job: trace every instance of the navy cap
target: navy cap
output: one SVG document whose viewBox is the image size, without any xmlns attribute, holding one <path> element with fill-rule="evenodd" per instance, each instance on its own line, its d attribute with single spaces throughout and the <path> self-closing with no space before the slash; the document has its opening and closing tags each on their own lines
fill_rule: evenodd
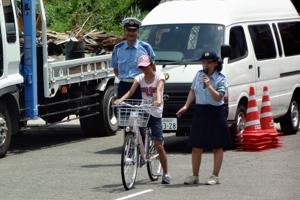
<svg viewBox="0 0 300 200">
<path fill-rule="evenodd" d="M 125 28 L 134 29 L 139 29 L 139 28 L 141 25 L 141 21 L 138 19 L 134 17 L 127 17 L 129 18 L 125 18 L 122 22 L 122 24 Z"/>
<path fill-rule="evenodd" d="M 214 61 L 218 61 L 219 59 L 218 55 L 214 52 L 206 51 L 204 53 L 203 51 L 202 57 L 201 55 L 200 61 L 209 60 Z"/>
</svg>

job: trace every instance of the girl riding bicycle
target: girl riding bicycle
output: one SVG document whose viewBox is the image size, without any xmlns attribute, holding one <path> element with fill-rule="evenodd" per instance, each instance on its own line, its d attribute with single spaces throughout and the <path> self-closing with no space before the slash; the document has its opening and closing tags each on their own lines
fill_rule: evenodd
<svg viewBox="0 0 300 200">
<path fill-rule="evenodd" d="M 124 100 L 129 98 L 135 93 L 136 89 L 140 86 L 142 92 L 142 96 L 143 100 L 150 101 L 152 102 L 154 106 L 149 112 L 150 116 L 149 120 L 148 125 L 151 131 L 151 136 L 154 143 L 156 149 L 159 154 L 159 157 L 163 170 L 162 184 L 170 184 L 171 178 L 168 174 L 168 169 L 167 156 L 163 144 L 164 140 L 162 132 L 162 123 L 163 101 L 163 97 L 164 83 L 165 79 L 163 73 L 157 72 L 155 66 L 148 55 L 142 55 L 138 60 L 138 67 L 143 73 L 135 77 L 133 84 L 129 91 L 123 96 L 119 99 L 115 100 L 114 104 L 119 104 Z"/>
</svg>

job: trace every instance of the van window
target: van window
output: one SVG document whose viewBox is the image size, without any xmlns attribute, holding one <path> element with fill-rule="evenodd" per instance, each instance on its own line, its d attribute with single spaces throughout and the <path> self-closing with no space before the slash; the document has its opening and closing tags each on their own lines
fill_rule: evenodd
<svg viewBox="0 0 300 200">
<path fill-rule="evenodd" d="M 199 62 L 199 59 L 204 51 L 214 51 L 220 55 L 220 48 L 224 42 L 224 26 L 220 25 L 212 24 L 169 24 L 165 25 L 153 25 L 145 26 L 141 28 L 139 38 L 144 41 L 148 42 L 153 48 L 156 54 L 156 62 L 161 64 L 170 61 L 175 62 L 186 63 Z"/>
<path fill-rule="evenodd" d="M 16 31 L 14 18 L 14 14 L 12 4 L 12 0 L 3 0 L 3 7 L 5 22 L 6 28 L 7 42 L 10 43 L 14 43 L 16 40 Z"/>
<path fill-rule="evenodd" d="M 287 22 L 283 23 L 279 23 L 278 25 L 282 39 L 283 44 L 284 48 L 285 55 L 287 56 L 300 55 L 300 22 Z"/>
<path fill-rule="evenodd" d="M 197 44 L 199 32 L 200 30 L 200 26 L 194 26 L 191 30 L 190 36 L 189 37 L 187 49 L 190 50 L 196 49 L 197 48 Z"/>
<path fill-rule="evenodd" d="M 257 59 L 260 60 L 267 59 L 271 59 L 276 57 L 276 53 L 275 46 L 271 30 L 270 26 L 268 24 L 264 24 L 262 25 L 251 25 L 249 26 L 249 30 L 252 41 Z"/>
<path fill-rule="evenodd" d="M 3 60 L 3 45 L 2 41 L 1 28 L 1 23 L 0 26 L 0 76 L 4 75 L 3 74 L 3 65 L 4 67 Z"/>
<path fill-rule="evenodd" d="M 273 23 L 272 25 L 275 35 L 278 48 L 279 52 L 279 56 L 282 57 L 282 47 L 280 42 L 278 30 L 275 24 Z"/>
<path fill-rule="evenodd" d="M 230 36 L 229 43 L 232 49 L 231 55 L 230 57 L 230 61 L 233 62 L 237 60 L 239 60 L 247 56 L 248 52 L 248 50 L 245 36 L 243 28 L 244 27 L 239 26 L 231 28 L 230 32 Z"/>
</svg>

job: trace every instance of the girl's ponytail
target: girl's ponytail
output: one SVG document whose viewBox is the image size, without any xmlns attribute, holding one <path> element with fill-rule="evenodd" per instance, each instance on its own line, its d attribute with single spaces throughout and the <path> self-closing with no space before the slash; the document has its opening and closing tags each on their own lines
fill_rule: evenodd
<svg viewBox="0 0 300 200">
<path fill-rule="evenodd" d="M 153 66 L 151 66 L 153 70 L 154 71 L 156 72 L 156 66 L 153 62 L 151 65 Z"/>
<path fill-rule="evenodd" d="M 223 68 L 223 63 L 222 59 L 218 59 L 216 69 L 218 72 L 221 72 Z"/>
</svg>

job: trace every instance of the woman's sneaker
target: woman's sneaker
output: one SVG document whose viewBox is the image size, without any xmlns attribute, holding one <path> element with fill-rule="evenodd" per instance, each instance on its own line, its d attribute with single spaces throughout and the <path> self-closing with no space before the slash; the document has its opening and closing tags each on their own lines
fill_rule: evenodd
<svg viewBox="0 0 300 200">
<path fill-rule="evenodd" d="M 216 175 L 211 175 L 208 180 L 207 183 L 209 185 L 213 185 L 221 183 L 219 181 L 219 177 L 215 176 Z"/>
<path fill-rule="evenodd" d="M 171 184 L 171 177 L 168 175 L 163 175 L 162 178 L 162 184 Z"/>
<path fill-rule="evenodd" d="M 184 182 L 184 184 L 189 185 L 195 184 L 199 184 L 199 177 L 197 176 L 190 176 L 186 178 Z"/>
</svg>

